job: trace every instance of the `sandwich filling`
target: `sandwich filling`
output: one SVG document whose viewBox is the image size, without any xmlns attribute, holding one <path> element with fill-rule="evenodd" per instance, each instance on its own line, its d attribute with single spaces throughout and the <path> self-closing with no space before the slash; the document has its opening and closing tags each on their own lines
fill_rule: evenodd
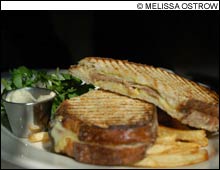
<svg viewBox="0 0 220 170">
<path fill-rule="evenodd" d="M 96 85 L 99 86 L 106 90 L 111 90 L 115 92 L 130 96 L 134 98 L 150 101 L 158 106 L 162 109 L 171 114 L 173 118 L 175 118 L 179 120 L 183 123 L 189 125 L 193 127 L 197 127 L 210 130 L 211 131 L 217 131 L 219 127 L 215 127 L 218 124 L 219 120 L 219 105 L 217 104 L 211 104 L 207 103 L 197 100 L 189 100 L 177 106 L 171 104 L 163 97 L 162 97 L 158 91 L 147 86 L 138 85 L 133 83 L 127 82 L 123 82 L 123 81 L 113 77 L 108 77 L 102 78 L 104 75 L 100 76 L 90 76 L 95 78 L 91 81 Z M 207 125 L 214 128 L 215 129 L 207 128 Z M 199 121 L 194 121 L 194 120 L 198 120 Z"/>
<path fill-rule="evenodd" d="M 75 76 L 87 82 L 96 85 L 102 89 L 107 90 L 128 96 L 134 98 L 140 99 L 154 104 L 166 112 L 172 117 L 180 121 L 181 123 L 189 125 L 193 127 L 205 129 L 209 131 L 219 131 L 219 96 L 214 92 L 191 81 L 181 77 L 173 73 L 168 72 L 159 68 L 120 60 L 116 60 L 104 58 L 89 57 L 80 61 L 78 65 L 70 67 L 70 73 Z M 197 121 L 198 118 L 201 121 Z"/>
</svg>

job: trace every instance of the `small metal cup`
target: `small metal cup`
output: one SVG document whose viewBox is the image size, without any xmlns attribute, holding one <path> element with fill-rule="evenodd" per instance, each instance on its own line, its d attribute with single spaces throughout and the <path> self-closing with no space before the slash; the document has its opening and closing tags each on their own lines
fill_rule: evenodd
<svg viewBox="0 0 220 170">
<path fill-rule="evenodd" d="M 49 99 L 38 102 L 32 103 L 20 103 L 10 102 L 6 100 L 7 95 L 12 91 L 7 92 L 2 95 L 2 99 L 12 130 L 13 134 L 14 134 L 18 137 L 26 138 L 27 137 L 32 133 L 32 127 L 37 126 L 41 127 L 42 130 L 47 128 L 48 123 L 50 116 L 51 111 L 52 103 L 56 95 L 56 93 L 52 91 L 48 89 L 43 88 L 39 88 L 25 87 L 27 88 L 23 88 L 28 91 L 36 98 L 41 95 L 48 95 L 52 92 L 53 96 Z"/>
</svg>

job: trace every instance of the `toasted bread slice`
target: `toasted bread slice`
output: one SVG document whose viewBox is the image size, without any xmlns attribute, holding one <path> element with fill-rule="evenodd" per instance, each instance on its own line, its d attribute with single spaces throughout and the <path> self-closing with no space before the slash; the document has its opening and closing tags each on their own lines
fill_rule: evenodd
<svg viewBox="0 0 220 170">
<path fill-rule="evenodd" d="M 66 151 L 67 155 L 74 158 L 78 161 L 86 163 L 101 165 L 131 165 L 145 158 L 146 154 L 147 145 L 143 143 L 136 144 L 123 146 L 121 145 L 112 147 L 108 147 L 104 145 L 82 144 L 84 143 L 74 142 L 70 142 L 66 148 L 65 148 L 64 152 Z M 69 149 L 71 148 L 72 150 Z"/>
<path fill-rule="evenodd" d="M 154 104 L 182 123 L 193 127 L 205 129 L 209 131 L 219 131 L 219 97 L 215 92 L 196 83 L 159 68 L 130 62 L 126 61 L 94 57 L 88 57 L 80 61 L 78 65 L 71 66 L 69 70 L 71 74 L 89 83 L 91 83 L 103 89 L 122 94 L 134 98 L 141 99 Z"/>
<path fill-rule="evenodd" d="M 70 130 L 76 134 L 80 141 L 90 142 L 102 144 L 123 144 L 139 142 L 147 142 L 151 143 L 155 140 L 157 127 L 157 120 L 156 109 L 154 105 L 138 100 L 133 99 L 113 93 L 101 90 L 93 90 L 81 96 L 70 99 L 63 102 L 56 112 L 56 116 L 62 117 L 62 123 L 65 128 Z"/>
<path fill-rule="evenodd" d="M 135 99 L 102 90 L 93 90 L 81 96 L 64 101 L 59 107 L 55 115 L 55 119 L 51 124 L 52 126 L 50 134 L 54 142 L 54 148 L 55 152 L 65 154 L 81 162 L 104 165 L 125 165 L 132 164 L 144 158 L 147 148 L 153 144 L 157 135 L 157 118 L 156 109 L 154 105 Z"/>
<path fill-rule="evenodd" d="M 68 129 L 64 128 L 60 121 L 56 122 L 51 131 L 51 136 L 53 137 L 54 143 L 54 151 L 58 153 L 64 154 L 75 159 L 76 160 L 80 162 L 101 165 L 129 165 L 141 160 L 146 156 L 146 151 L 151 145 L 144 143 L 121 144 L 119 145 L 106 145 L 95 143 L 84 142 L 79 140 L 76 133 Z M 117 136 L 113 137 L 117 138 Z"/>
</svg>

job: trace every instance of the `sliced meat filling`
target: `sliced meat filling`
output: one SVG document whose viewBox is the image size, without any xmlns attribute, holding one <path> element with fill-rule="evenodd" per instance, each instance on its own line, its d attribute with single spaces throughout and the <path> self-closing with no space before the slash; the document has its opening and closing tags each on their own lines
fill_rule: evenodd
<svg viewBox="0 0 220 170">
<path fill-rule="evenodd" d="M 119 79 L 119 78 L 112 76 L 106 76 L 102 74 L 98 73 L 92 73 L 91 78 L 94 80 L 101 80 L 106 81 L 119 83 L 123 84 L 129 88 L 134 88 L 139 90 L 143 90 L 147 92 L 151 97 L 158 98 L 160 97 L 160 95 L 156 90 L 151 88 L 147 86 L 141 86 L 141 85 L 130 82 L 124 82 L 124 81 Z"/>
<path fill-rule="evenodd" d="M 218 104 L 211 104 L 205 103 L 201 101 L 195 100 L 189 100 L 182 104 L 176 107 L 171 106 L 166 100 L 164 100 L 158 91 L 147 86 L 144 86 L 137 84 L 121 80 L 117 76 L 113 75 L 106 76 L 102 74 L 98 73 L 93 73 L 90 75 L 94 82 L 97 81 L 101 80 L 102 81 L 113 82 L 117 83 L 122 84 L 128 88 L 126 89 L 131 89 L 131 87 L 134 92 L 135 88 L 138 91 L 146 91 L 147 94 L 151 97 L 155 99 L 155 101 L 160 101 L 162 98 L 165 103 L 163 102 L 156 106 L 159 106 L 162 110 L 163 108 L 166 112 L 170 112 L 173 110 L 177 113 L 173 114 L 171 113 L 171 116 L 173 116 L 183 123 L 191 126 L 194 127 L 200 128 L 202 125 L 204 129 L 207 129 L 211 131 L 218 131 L 219 126 L 217 126 L 219 118 L 219 108 Z M 178 113 L 181 113 L 181 115 L 177 117 L 174 116 Z M 137 92 L 137 98 L 139 98 Z"/>
</svg>

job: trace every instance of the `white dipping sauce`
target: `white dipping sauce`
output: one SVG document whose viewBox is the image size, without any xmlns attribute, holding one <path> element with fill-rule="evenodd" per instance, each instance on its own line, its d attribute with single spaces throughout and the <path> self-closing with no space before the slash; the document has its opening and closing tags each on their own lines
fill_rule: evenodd
<svg viewBox="0 0 220 170">
<path fill-rule="evenodd" d="M 34 103 L 43 101 L 51 98 L 54 97 L 55 94 L 52 92 L 48 95 L 41 95 L 37 98 L 36 98 L 28 91 L 24 89 L 19 89 L 21 90 L 16 90 L 9 93 L 6 97 L 6 101 L 10 102 L 19 103 Z"/>
</svg>

